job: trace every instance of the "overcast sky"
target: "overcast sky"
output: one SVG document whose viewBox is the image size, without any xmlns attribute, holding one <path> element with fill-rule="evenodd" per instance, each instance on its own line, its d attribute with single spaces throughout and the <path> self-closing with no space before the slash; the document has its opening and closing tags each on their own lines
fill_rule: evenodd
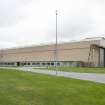
<svg viewBox="0 0 105 105">
<path fill-rule="evenodd" d="M 88 37 L 98 37 L 100 36 L 105 37 L 105 0 L 0 0 L 0 48 L 7 48 L 19 46 L 25 46 L 34 44 L 47 43 L 51 43 L 55 41 L 55 10 L 58 10 L 58 34 L 59 42 L 62 41 L 79 40 Z"/>
</svg>

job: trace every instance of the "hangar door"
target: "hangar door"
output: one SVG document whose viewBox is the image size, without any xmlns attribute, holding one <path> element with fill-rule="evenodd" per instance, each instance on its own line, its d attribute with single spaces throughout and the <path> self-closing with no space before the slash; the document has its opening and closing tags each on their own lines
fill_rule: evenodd
<svg viewBox="0 0 105 105">
<path fill-rule="evenodd" d="M 105 49 L 104 48 L 100 48 L 99 57 L 99 61 L 100 67 L 105 67 Z"/>
</svg>

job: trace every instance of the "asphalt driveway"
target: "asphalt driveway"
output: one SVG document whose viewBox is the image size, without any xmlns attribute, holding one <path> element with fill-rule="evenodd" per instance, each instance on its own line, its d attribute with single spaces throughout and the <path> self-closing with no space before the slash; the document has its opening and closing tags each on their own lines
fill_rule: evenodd
<svg viewBox="0 0 105 105">
<path fill-rule="evenodd" d="M 67 77 L 79 79 L 84 80 L 88 80 L 96 82 L 105 83 L 105 74 L 99 73 L 101 74 L 97 73 L 81 73 L 71 72 L 57 71 L 57 72 L 53 70 L 36 70 L 35 68 L 35 70 L 29 67 L 22 67 L 24 68 L 19 68 L 20 70 L 33 72 L 34 73 L 38 73 L 45 74 L 54 75 Z"/>
</svg>

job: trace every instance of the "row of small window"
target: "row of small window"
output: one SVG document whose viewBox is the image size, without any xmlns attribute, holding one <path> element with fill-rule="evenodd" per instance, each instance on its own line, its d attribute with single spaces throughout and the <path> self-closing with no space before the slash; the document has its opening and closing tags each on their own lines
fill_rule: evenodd
<svg viewBox="0 0 105 105">
<path fill-rule="evenodd" d="M 49 66 L 54 66 L 56 64 L 53 62 L 49 63 L 51 62 L 47 63 L 43 62 L 44 63 L 32 63 L 32 65 L 36 65 Z M 57 65 L 60 65 L 60 63 L 57 63 Z"/>
<path fill-rule="evenodd" d="M 48 65 L 52 65 L 53 67 L 54 63 L 32 63 L 32 65 L 44 65 L 42 66 Z"/>
<path fill-rule="evenodd" d="M 30 65 L 30 63 L 19 63 L 22 65 Z"/>
<path fill-rule="evenodd" d="M 54 62 L 53 62 L 49 63 L 51 62 L 47 63 L 44 62 L 40 63 L 42 62 L 38 62 L 34 63 L 36 62 L 32 63 L 27 62 L 29 63 L 24 62 L 26 63 L 21 63 L 21 65 L 36 65 L 40 66 L 40 65 L 44 66 L 48 65 L 46 66 L 54 66 Z M 60 65 L 60 63 L 57 63 L 57 65 Z"/>
<path fill-rule="evenodd" d="M 22 63 L 24 62 L 19 62 L 20 65 L 40 65 L 40 63 L 34 63 L 26 62 Z"/>
<path fill-rule="evenodd" d="M 53 62 L 47 62 L 49 63 L 45 62 L 35 62 L 37 63 L 33 62 L 35 63 L 25 62 L 19 62 L 19 65 L 23 66 L 26 65 L 31 65 L 35 66 L 33 65 L 40 66 L 54 66 L 56 64 Z M 0 65 L 15 65 L 17 63 L 11 62 L 1 62 Z M 60 64 L 58 61 L 57 65 L 59 66 Z"/>
<path fill-rule="evenodd" d="M 11 62 L 5 63 L 7 62 L 3 63 L 4 62 L 0 63 L 0 65 L 14 65 L 16 63 Z"/>
</svg>

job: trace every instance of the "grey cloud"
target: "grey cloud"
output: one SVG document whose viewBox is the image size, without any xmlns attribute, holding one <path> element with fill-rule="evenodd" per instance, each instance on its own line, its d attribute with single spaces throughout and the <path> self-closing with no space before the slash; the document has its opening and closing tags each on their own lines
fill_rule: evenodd
<svg viewBox="0 0 105 105">
<path fill-rule="evenodd" d="M 17 2 L 21 4 L 25 4 L 33 0 L 14 0 Z"/>
<path fill-rule="evenodd" d="M 21 6 L 22 5 L 24 5 L 30 1 L 32 0 L 0 0 L 0 27 L 3 27 L 18 23 L 18 21 L 19 21 L 23 18 L 21 14 L 19 14 Z"/>
<path fill-rule="evenodd" d="M 12 42 L 16 40 L 18 38 L 14 35 L 16 35 L 16 33 L 14 29 L 12 28 L 7 28 L 9 27 L 5 28 L 0 28 L 0 43 L 2 41 L 3 42 L 7 42 L 5 41 L 10 42 Z"/>
<path fill-rule="evenodd" d="M 70 38 L 68 37 L 74 37 L 79 35 L 84 34 L 86 33 L 94 30 L 94 23 L 90 17 L 90 20 L 87 16 L 87 18 L 84 18 L 80 17 L 82 18 L 76 17 L 78 18 L 74 19 L 71 21 L 68 20 L 68 23 L 65 22 L 63 28 L 64 37 Z"/>
<path fill-rule="evenodd" d="M 51 5 L 48 0 L 42 1 L 44 0 L 0 0 L 0 47 L 4 47 L 17 45 L 21 46 L 20 45 L 28 43 L 42 43 L 47 41 L 52 42 L 50 41 L 55 41 L 55 14 L 54 12 L 56 8 L 55 7 L 55 3 L 51 3 Z M 101 17 L 104 16 L 105 16 L 104 9 L 105 11 L 104 4 L 105 6 L 104 0 L 77 0 L 81 4 L 75 4 L 77 3 L 73 0 L 62 0 L 62 4 L 59 3 L 58 7 L 62 9 L 61 10 L 58 17 L 58 34 L 59 40 L 66 40 L 64 39 L 70 40 L 78 38 L 84 35 L 87 37 L 93 36 L 95 35 L 86 35 L 88 33 L 97 33 L 99 32 L 99 28 L 103 30 L 104 30 L 104 25 L 102 25 L 104 20 L 105 19 Z M 39 5 L 35 3 L 35 1 L 40 1 Z M 57 1 L 55 0 L 51 1 L 54 2 L 52 1 L 56 2 Z M 98 7 L 97 10 L 96 9 L 95 11 L 96 7 Z M 31 5 L 28 4 L 32 3 L 31 4 Z M 61 0 L 57 0 L 58 1 L 59 1 Z M 72 2 L 72 1 L 73 1 L 73 5 Z M 84 2 L 87 1 L 86 3 Z M 71 5 L 66 5 L 69 4 Z M 99 15 L 100 17 L 97 16 Z M 29 14 L 29 18 L 28 16 Z M 100 21 L 101 19 L 101 23 Z M 4 42 L 4 46 L 3 44 Z"/>
<path fill-rule="evenodd" d="M 0 3 L 0 27 L 8 26 L 9 25 L 15 22 L 16 20 L 16 4 L 17 3 L 13 2 L 13 0 L 1 0 Z"/>
<path fill-rule="evenodd" d="M 69 16 L 65 15 L 59 17 L 63 19 L 60 19 L 60 22 L 58 19 L 58 35 L 59 39 L 63 40 L 67 39 L 69 40 L 74 39 L 79 36 L 87 33 L 90 32 L 94 31 L 95 27 L 95 22 L 92 16 L 88 14 L 89 15 L 76 15 L 75 13 L 75 16 L 69 14 L 67 15 Z M 52 25 L 51 23 L 52 27 L 50 25 L 50 30 L 49 28 L 50 32 L 49 33 L 50 37 L 54 38 L 55 36 L 54 37 L 55 33 L 55 24 L 52 23 Z"/>
</svg>

